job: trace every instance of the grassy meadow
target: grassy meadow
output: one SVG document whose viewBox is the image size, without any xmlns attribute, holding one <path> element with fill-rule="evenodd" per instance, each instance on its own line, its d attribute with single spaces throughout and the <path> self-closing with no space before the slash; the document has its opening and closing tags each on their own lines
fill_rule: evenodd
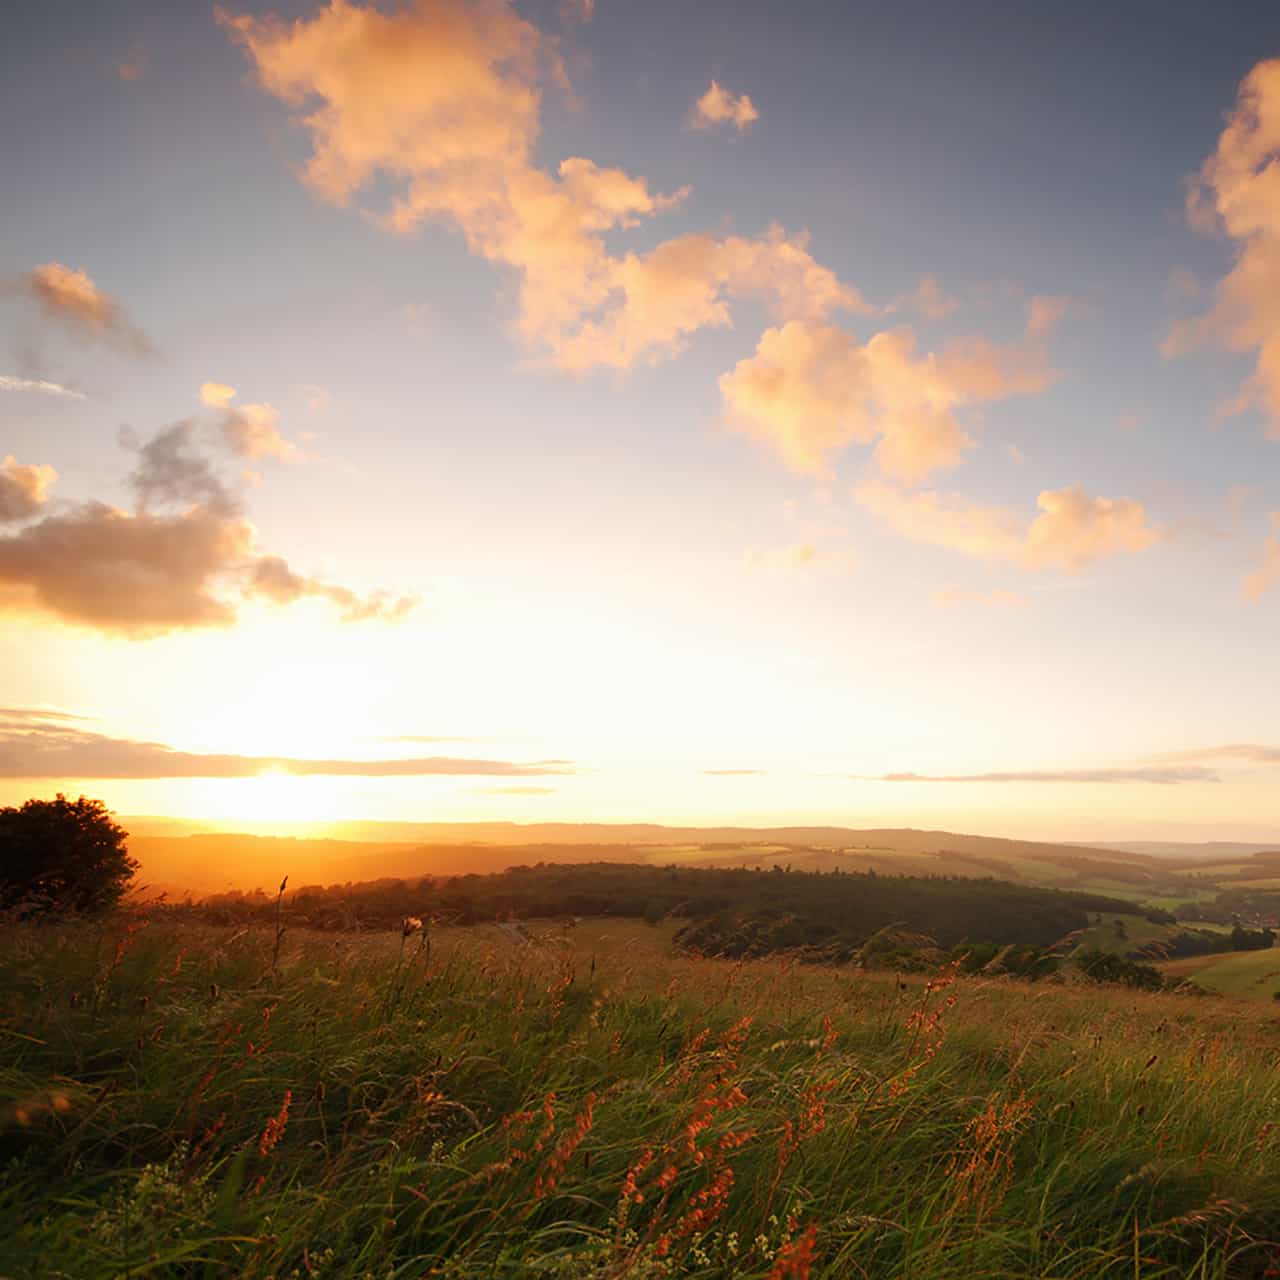
<svg viewBox="0 0 1280 1280">
<path fill-rule="evenodd" d="M 528 944 L 491 925 L 424 934 L 359 936 L 173 924 L 160 914 L 94 923 L 7 927 L 0 936 L 0 1274 L 13 1280 L 114 1277 L 370 1278 L 631 1277 L 1263 1277 L 1280 1269 L 1280 1074 L 1280 1021 L 1262 1004 L 1055 983 L 1024 986 L 1002 978 L 914 978 L 769 960 L 735 963 L 670 955 L 665 927 L 617 919 L 528 928 Z"/>
</svg>

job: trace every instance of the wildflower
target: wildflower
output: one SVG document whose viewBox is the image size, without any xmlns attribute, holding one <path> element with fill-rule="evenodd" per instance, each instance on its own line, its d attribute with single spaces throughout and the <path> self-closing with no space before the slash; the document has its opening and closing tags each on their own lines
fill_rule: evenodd
<svg viewBox="0 0 1280 1280">
<path fill-rule="evenodd" d="M 784 1245 L 779 1249 L 774 1265 L 768 1274 L 769 1280 L 808 1280 L 812 1269 L 817 1230 L 815 1225 L 811 1223 L 802 1236 Z"/>
<path fill-rule="evenodd" d="M 260 1140 L 259 1149 L 259 1156 L 265 1158 L 279 1142 L 283 1136 L 287 1126 L 289 1111 L 291 1103 L 291 1090 L 286 1089 L 283 1096 L 281 1108 L 277 1114 L 268 1120 Z"/>
<path fill-rule="evenodd" d="M 402 937 L 406 938 L 423 930 L 423 923 L 420 918 L 413 916 L 407 916 L 402 923 Z"/>
</svg>

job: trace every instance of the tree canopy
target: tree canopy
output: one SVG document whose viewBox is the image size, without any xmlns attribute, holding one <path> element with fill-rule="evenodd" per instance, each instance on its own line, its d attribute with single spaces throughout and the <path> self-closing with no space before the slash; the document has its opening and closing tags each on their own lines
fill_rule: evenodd
<svg viewBox="0 0 1280 1280">
<path fill-rule="evenodd" d="M 82 796 L 73 802 L 60 793 L 53 801 L 30 799 L 20 807 L 0 808 L 0 907 L 28 915 L 61 912 L 91 913 L 105 909 L 119 902 L 138 866 L 126 848 L 127 832 L 114 821 L 103 802 Z"/>
</svg>

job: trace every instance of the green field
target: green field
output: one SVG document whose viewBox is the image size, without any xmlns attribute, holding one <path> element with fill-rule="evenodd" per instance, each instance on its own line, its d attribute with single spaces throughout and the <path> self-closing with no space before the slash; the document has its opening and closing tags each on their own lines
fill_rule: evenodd
<svg viewBox="0 0 1280 1280">
<path fill-rule="evenodd" d="M 1263 950 L 1227 953 L 1176 960 L 1159 966 L 1167 975 L 1187 978 L 1203 989 L 1219 994 L 1271 1000 L 1274 992 L 1280 991 L 1280 947 Z"/>
<path fill-rule="evenodd" d="M 1280 1025 L 1265 1006 L 1052 982 L 934 978 L 669 956 L 666 929 L 626 920 L 527 923 L 518 942 L 497 926 L 452 929 L 424 947 L 421 934 L 334 935 L 116 920 L 101 926 L 7 927 L 0 939 L 0 1274 L 15 1280 L 89 1280 L 130 1277 L 362 1280 L 699 1277 L 786 1278 L 1259 1277 L 1280 1264 L 1280 1184 L 1277 1180 Z"/>
</svg>

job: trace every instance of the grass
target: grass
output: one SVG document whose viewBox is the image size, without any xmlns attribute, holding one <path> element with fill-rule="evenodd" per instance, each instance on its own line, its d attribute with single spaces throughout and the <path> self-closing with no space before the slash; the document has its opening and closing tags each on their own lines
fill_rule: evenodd
<svg viewBox="0 0 1280 1280">
<path fill-rule="evenodd" d="M 1279 1028 L 1264 1008 L 1233 1002 L 987 979 L 902 982 L 897 976 L 666 956 L 661 934 L 642 924 L 581 922 L 570 941 L 519 945 L 480 929 L 437 938 L 287 933 L 276 964 L 274 932 L 118 922 L 6 929 L 0 937 L 0 1274 L 15 1280 L 112 1277 L 399 1278 L 898 1277 L 1261 1277 L 1280 1264 L 1280 1182 L 1273 1176 L 1280 1134 Z"/>
<path fill-rule="evenodd" d="M 1272 1001 L 1274 991 L 1280 990 L 1280 949 L 1270 948 L 1256 951 L 1232 952 L 1180 959 L 1159 966 L 1165 974 L 1189 978 L 1199 987 L 1214 993 Z"/>
</svg>

